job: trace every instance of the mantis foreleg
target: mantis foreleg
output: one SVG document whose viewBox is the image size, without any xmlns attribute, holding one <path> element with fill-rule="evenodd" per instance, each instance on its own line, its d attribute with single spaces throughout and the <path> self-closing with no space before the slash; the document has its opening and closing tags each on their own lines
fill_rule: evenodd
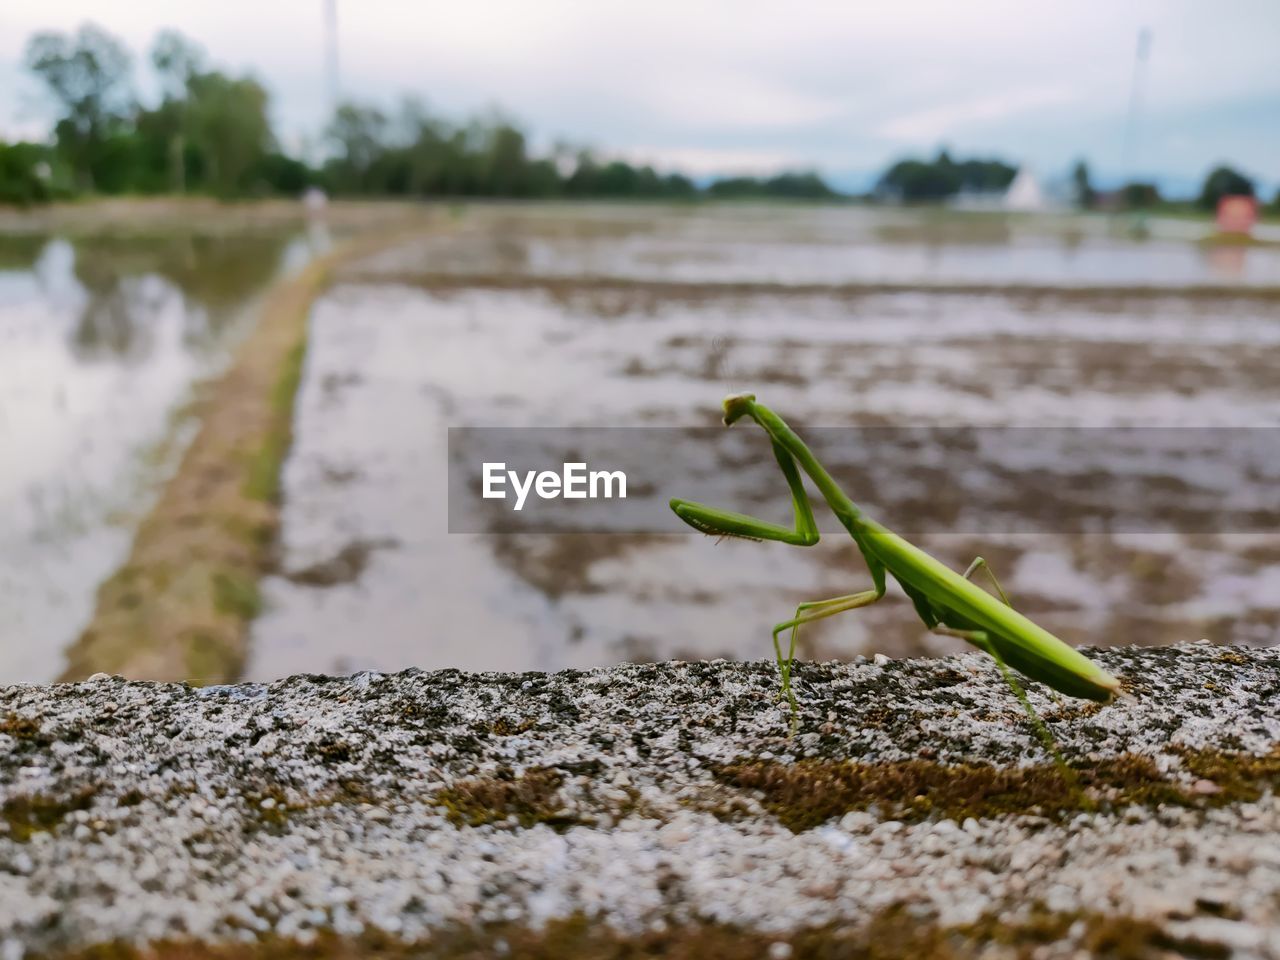
<svg viewBox="0 0 1280 960">
<path fill-rule="evenodd" d="M 790 528 L 757 518 L 680 499 L 673 499 L 670 506 L 678 516 L 696 529 L 708 534 L 753 539 L 778 541 L 794 545 L 810 546 L 818 542 L 819 533 L 810 502 L 794 458 L 776 439 L 772 445 L 775 457 L 789 487 L 794 513 L 794 526 Z M 775 626 L 772 636 L 781 678 L 780 696 L 787 697 L 791 712 L 791 729 L 794 734 L 798 720 L 798 707 L 791 685 L 791 672 L 800 625 L 872 603 L 885 594 L 885 572 L 883 566 L 865 554 L 875 585 L 873 589 L 826 600 L 807 602 L 799 605 L 793 618 Z M 780 632 L 791 629 L 789 652 L 784 659 L 779 640 Z"/>
<path fill-rule="evenodd" d="M 681 499 L 671 499 L 670 506 L 679 517 L 694 528 L 708 534 L 749 539 L 777 541 L 793 545 L 810 546 L 819 542 L 819 533 L 810 502 L 794 460 L 790 453 L 775 441 L 773 447 L 775 457 L 787 481 L 791 494 L 794 516 L 794 526 L 790 528 L 743 514 L 728 511 Z"/>
</svg>

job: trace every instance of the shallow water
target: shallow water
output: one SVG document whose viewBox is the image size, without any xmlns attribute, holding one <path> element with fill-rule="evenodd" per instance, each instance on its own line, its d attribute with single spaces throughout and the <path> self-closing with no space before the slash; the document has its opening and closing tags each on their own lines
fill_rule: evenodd
<svg viewBox="0 0 1280 960">
<path fill-rule="evenodd" d="M 46 681 L 59 674 L 63 652 L 91 616 L 97 586 L 124 560 L 136 526 L 191 435 L 194 424 L 185 413 L 195 384 L 219 371 L 245 328 L 251 305 L 274 278 L 306 261 L 309 245 L 293 233 L 257 233 L 229 236 L 167 233 L 163 235 L 0 236 L 0 676 L 6 681 Z"/>
<path fill-rule="evenodd" d="M 479 208 L 468 213 L 476 228 L 460 236 L 443 237 L 387 253 L 373 261 L 373 271 L 440 272 L 547 278 L 614 277 L 651 282 L 820 284 L 1011 285 L 1087 288 L 1232 286 L 1270 286 L 1280 283 L 1280 242 L 1257 246 L 1204 244 L 1209 226 L 1189 221 L 1152 219 L 1146 222 L 1146 239 L 1134 240 L 1131 221 L 1098 216 L 969 214 L 942 211 L 743 204 L 712 207 L 597 206 L 592 208 L 547 206 Z"/>
<path fill-rule="evenodd" d="M 1238 273 L 1224 275 L 1201 247 L 1175 240 L 1128 242 L 1112 236 L 1100 221 L 930 217 L 788 208 L 666 211 L 622 207 L 576 211 L 497 208 L 471 214 L 462 235 L 410 245 L 353 267 L 315 309 L 293 452 L 286 467 L 282 571 L 266 583 L 267 610 L 254 627 L 251 675 L 261 679 L 301 670 L 429 668 L 545 669 L 664 657 L 759 657 L 770 652 L 768 628 L 805 600 L 863 590 L 869 580 L 850 540 L 830 537 L 808 550 L 690 535 L 671 517 L 669 535 L 448 534 L 446 429 L 451 426 L 713 425 L 724 393 L 749 388 L 794 422 L 829 425 L 935 424 L 1280 426 L 1275 378 L 1280 342 L 1274 299 L 1231 295 L 1232 286 L 1280 285 L 1280 262 L 1271 248 L 1250 248 Z M 981 551 L 1021 607 L 1070 642 L 1098 644 L 1192 640 L 1274 643 L 1280 626 L 1280 537 L 1272 534 L 964 535 L 937 532 L 919 542 L 960 569 Z M 939 653 L 961 642 L 927 634 L 899 592 L 883 603 L 812 627 L 800 639 L 805 656 Z M 1062 285 L 1063 292 L 927 292 L 928 283 Z M 787 521 L 785 487 L 780 479 L 755 502 L 731 505 Z M 911 280 L 927 287 L 917 292 L 856 292 L 838 286 Z M 1222 296 L 1179 297 L 1177 285 L 1223 283 Z M 1127 286 L 1169 285 L 1168 296 L 1124 292 Z M 903 477 L 934 494 L 934 478 Z M 723 285 L 673 287 L 676 279 Z M 832 290 L 786 288 L 815 282 Z"/>
</svg>

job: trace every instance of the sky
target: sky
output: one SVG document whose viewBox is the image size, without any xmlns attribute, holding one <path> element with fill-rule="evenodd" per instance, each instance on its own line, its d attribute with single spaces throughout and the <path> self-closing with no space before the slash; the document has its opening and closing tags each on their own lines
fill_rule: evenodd
<svg viewBox="0 0 1280 960">
<path fill-rule="evenodd" d="M 1229 160 L 1271 190 L 1280 184 L 1280 0 L 1074 0 L 1070 3 L 988 0 L 829 2 L 758 0 L 476 0 L 472 2 L 337 0 L 340 95 L 392 105 L 405 93 L 416 94 L 441 113 L 457 115 L 500 107 L 520 120 L 536 145 L 560 140 L 698 175 L 770 172 L 785 168 L 816 168 L 847 189 L 861 189 L 896 157 L 933 155 L 943 145 L 955 155 L 999 155 L 1053 179 L 1083 156 L 1104 184 L 1126 176 L 1155 180 L 1175 192 L 1190 192 L 1212 165 Z M 29 34 L 40 29 L 69 30 L 89 19 L 119 36 L 136 53 L 135 79 L 144 100 L 155 94 L 144 54 L 159 28 L 176 28 L 204 45 L 213 62 L 235 72 L 252 71 L 271 89 L 273 114 L 288 148 L 317 142 L 332 101 L 325 71 L 324 0 L 48 1 L 32 4 L 0 1 L 0 138 L 45 135 L 50 106 L 21 64 Z M 1152 31 L 1132 149 L 1124 149 L 1138 34 Z"/>
</svg>

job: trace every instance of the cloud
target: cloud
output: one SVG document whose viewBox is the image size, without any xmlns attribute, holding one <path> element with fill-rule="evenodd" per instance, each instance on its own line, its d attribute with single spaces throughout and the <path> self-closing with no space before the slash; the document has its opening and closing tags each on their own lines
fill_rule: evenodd
<svg viewBox="0 0 1280 960">
<path fill-rule="evenodd" d="M 613 154 L 634 163 L 651 165 L 660 170 L 678 170 L 695 176 L 716 175 L 766 175 L 807 165 L 805 155 L 795 152 L 746 149 L 711 149 L 696 147 L 664 147 L 638 146 L 619 151 Z"/>
<path fill-rule="evenodd" d="M 958 149 L 997 152 L 1053 170 L 1082 154 L 1098 162 L 1116 162 L 1140 27 L 1155 33 L 1144 100 L 1145 164 L 1195 176 L 1224 153 L 1267 178 L 1280 175 L 1273 132 L 1280 96 L 1276 52 L 1280 37 L 1280 3 L 1275 0 L 1130 0 L 1077 0 L 1070 4 L 1028 4 L 1023 0 L 899 0 L 886 4 L 771 3 L 766 0 L 649 0 L 645 4 L 558 0 L 496 0 L 460 5 L 442 0 L 338 0 L 344 94 L 389 104 L 406 91 L 423 96 L 432 107 L 457 116 L 498 102 L 523 119 L 539 142 L 558 138 L 673 163 L 679 157 L 699 172 L 715 161 L 731 169 L 771 170 L 775 163 L 838 170 L 879 168 L 905 149 L 946 141 Z M 273 91 L 273 109 L 286 136 L 317 135 L 327 111 L 321 6 L 316 0 L 222 0 L 218 5 L 139 0 L 107 7 L 93 0 L 43 0 L 39 5 L 0 2 L 0 132 L 31 129 L 31 111 L 19 95 L 35 88 L 20 66 L 22 45 L 35 28 L 71 29 L 83 19 L 97 19 L 142 55 L 159 27 L 174 26 L 204 43 L 214 61 L 260 74 Z M 1175 120 L 1184 143 L 1163 137 Z"/>
<path fill-rule="evenodd" d="M 876 129 L 875 134 L 886 139 L 917 143 L 935 143 L 972 125 L 1007 120 L 1040 108 L 1072 103 L 1076 98 L 1070 90 L 1062 87 L 1047 87 L 1038 89 L 1014 90 L 944 104 L 908 113 L 890 120 Z"/>
<path fill-rule="evenodd" d="M 701 126 L 724 130 L 804 127 L 834 119 L 847 107 L 841 99 L 827 95 L 806 93 L 771 79 L 736 70 L 715 71 L 701 69 L 665 73 L 639 92 L 639 99 L 656 115 L 671 123 L 689 127 Z"/>
</svg>

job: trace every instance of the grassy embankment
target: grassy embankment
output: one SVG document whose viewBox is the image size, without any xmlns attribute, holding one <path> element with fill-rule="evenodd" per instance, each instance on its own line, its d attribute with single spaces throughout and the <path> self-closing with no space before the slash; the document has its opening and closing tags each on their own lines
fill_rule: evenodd
<svg viewBox="0 0 1280 960">
<path fill-rule="evenodd" d="M 427 227 L 421 213 L 374 217 L 351 238 L 269 291 L 254 329 L 242 343 L 232 363 L 202 403 L 200 429 L 157 503 L 138 529 L 128 561 L 99 588 L 94 618 L 69 651 L 62 680 L 76 680 L 102 671 L 134 678 L 212 683 L 232 681 L 241 674 L 247 657 L 247 626 L 260 608 L 258 581 L 271 566 L 279 523 L 279 476 L 291 439 L 294 399 L 302 373 L 310 308 L 340 264 L 377 251 Z"/>
</svg>

